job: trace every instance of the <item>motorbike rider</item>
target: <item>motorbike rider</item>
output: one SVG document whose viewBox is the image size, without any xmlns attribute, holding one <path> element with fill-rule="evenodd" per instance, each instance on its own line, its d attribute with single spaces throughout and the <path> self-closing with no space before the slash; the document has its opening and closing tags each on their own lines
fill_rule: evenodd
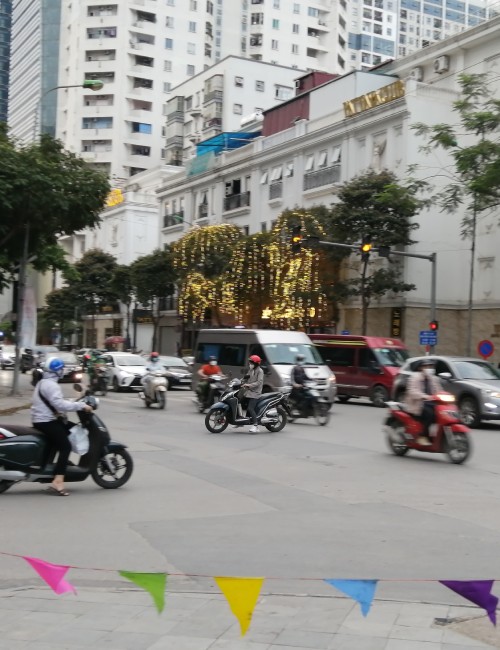
<svg viewBox="0 0 500 650">
<path fill-rule="evenodd" d="M 147 372 L 141 380 L 145 393 L 149 396 L 149 384 L 152 378 L 152 376 L 155 372 L 164 370 L 160 360 L 159 353 L 154 351 L 150 355 L 148 365 L 147 363 L 146 370 Z"/>
<path fill-rule="evenodd" d="M 34 359 L 33 350 L 27 346 L 21 356 L 21 367 L 23 372 L 27 371 L 32 369 L 34 365 Z"/>
<path fill-rule="evenodd" d="M 71 449 L 71 445 L 68 438 L 69 428 L 63 417 L 64 413 L 70 411 L 82 411 L 92 412 L 92 407 L 82 402 L 71 401 L 64 399 L 58 380 L 64 376 L 64 362 L 58 358 L 52 358 L 48 363 L 42 379 L 37 383 L 33 395 L 31 412 L 33 426 L 47 436 L 51 446 L 57 449 L 58 457 L 55 465 L 53 481 L 46 492 L 58 496 L 68 496 L 69 492 L 65 490 L 64 481 L 66 469 Z"/>
<path fill-rule="evenodd" d="M 290 396 L 295 403 L 299 411 L 305 410 L 310 405 L 307 403 L 308 399 L 305 393 L 305 385 L 309 378 L 304 368 L 305 362 L 305 357 L 302 353 L 295 356 L 296 365 L 292 369 L 291 374 L 292 390 Z"/>
<path fill-rule="evenodd" d="M 204 364 L 198 371 L 197 373 L 201 380 L 198 385 L 196 390 L 200 403 L 205 404 L 208 395 L 209 383 L 208 378 L 213 375 L 223 375 L 222 371 L 218 364 L 216 356 L 212 355 L 208 358 L 208 363 Z"/>
<path fill-rule="evenodd" d="M 443 391 L 439 381 L 434 374 L 435 364 L 432 359 L 426 358 L 421 361 L 415 372 L 413 372 L 409 378 L 404 399 L 406 410 L 423 423 L 424 429 L 423 435 L 418 438 L 417 442 L 422 445 L 432 445 L 429 435 L 429 430 L 431 425 L 435 420 L 435 410 L 432 396 Z"/>
<path fill-rule="evenodd" d="M 251 419 L 252 425 L 250 429 L 250 433 L 259 433 L 259 428 L 257 422 L 257 418 L 255 410 L 255 406 L 262 393 L 264 378 L 264 373 L 260 365 L 262 360 L 258 355 L 251 355 L 249 358 L 249 371 L 245 378 L 245 382 L 242 387 L 243 389 L 243 397 L 248 399 L 247 414 Z"/>
</svg>

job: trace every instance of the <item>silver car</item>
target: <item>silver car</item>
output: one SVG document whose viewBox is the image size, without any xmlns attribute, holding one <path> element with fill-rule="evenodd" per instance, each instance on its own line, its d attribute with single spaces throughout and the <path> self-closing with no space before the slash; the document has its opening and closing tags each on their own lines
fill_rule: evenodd
<svg viewBox="0 0 500 650">
<path fill-rule="evenodd" d="M 15 356 L 15 346 L 11 345 L 0 345 L 0 367 L 3 371 L 7 368 L 14 368 Z"/>
<path fill-rule="evenodd" d="M 115 391 L 126 390 L 140 390 L 142 387 L 141 380 L 146 372 L 146 361 L 140 356 L 136 354 L 121 352 L 112 352 L 101 355 L 108 369 L 108 375 L 110 383 Z"/>
<path fill-rule="evenodd" d="M 462 421 L 469 426 L 476 427 L 483 421 L 500 420 L 500 373 L 489 362 L 476 358 L 431 355 L 424 357 L 414 357 L 407 360 L 395 380 L 392 393 L 399 402 L 403 398 L 408 378 L 412 372 L 416 370 L 423 359 L 432 359 L 435 363 L 435 371 L 445 390 L 455 396 L 458 408 Z"/>
</svg>

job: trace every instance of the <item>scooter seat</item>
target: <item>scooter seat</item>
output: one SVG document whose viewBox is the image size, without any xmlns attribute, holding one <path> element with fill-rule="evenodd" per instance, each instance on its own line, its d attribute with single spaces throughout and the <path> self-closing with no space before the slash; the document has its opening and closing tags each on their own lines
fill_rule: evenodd
<svg viewBox="0 0 500 650">
<path fill-rule="evenodd" d="M 0 434 L 3 428 L 4 429 L 9 432 L 15 434 L 16 436 L 31 435 L 29 436 L 36 435 L 43 435 L 40 431 L 32 427 L 25 426 L 21 425 L 3 424 L 0 423 Z"/>
</svg>

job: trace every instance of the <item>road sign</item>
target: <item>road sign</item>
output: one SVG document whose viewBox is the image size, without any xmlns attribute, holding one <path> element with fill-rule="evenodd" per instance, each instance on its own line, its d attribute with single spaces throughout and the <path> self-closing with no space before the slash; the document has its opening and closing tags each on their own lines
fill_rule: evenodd
<svg viewBox="0 0 500 650">
<path fill-rule="evenodd" d="M 437 343 L 437 332 L 428 330 L 424 330 L 419 332 L 419 341 L 420 345 L 426 345 L 435 346 Z"/>
<path fill-rule="evenodd" d="M 348 330 L 342 330 L 341 333 L 341 335 L 349 335 L 350 333 L 350 331 Z"/>
<path fill-rule="evenodd" d="M 477 348 L 479 355 L 486 359 L 492 355 L 494 351 L 494 344 L 489 340 L 483 340 L 479 342 L 479 343 Z"/>
</svg>

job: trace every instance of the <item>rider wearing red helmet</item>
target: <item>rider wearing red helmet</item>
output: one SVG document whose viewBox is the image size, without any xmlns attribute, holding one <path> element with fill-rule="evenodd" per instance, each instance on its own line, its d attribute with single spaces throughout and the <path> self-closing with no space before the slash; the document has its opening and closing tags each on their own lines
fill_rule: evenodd
<svg viewBox="0 0 500 650">
<path fill-rule="evenodd" d="M 262 359 L 257 355 L 251 355 L 249 358 L 249 372 L 243 385 L 244 393 L 243 392 L 244 397 L 248 399 L 247 414 L 251 417 L 252 426 L 250 429 L 250 433 L 259 433 L 259 428 L 257 424 L 257 419 L 255 411 L 255 404 L 262 393 L 264 378 L 264 372 L 260 366 Z"/>
</svg>

